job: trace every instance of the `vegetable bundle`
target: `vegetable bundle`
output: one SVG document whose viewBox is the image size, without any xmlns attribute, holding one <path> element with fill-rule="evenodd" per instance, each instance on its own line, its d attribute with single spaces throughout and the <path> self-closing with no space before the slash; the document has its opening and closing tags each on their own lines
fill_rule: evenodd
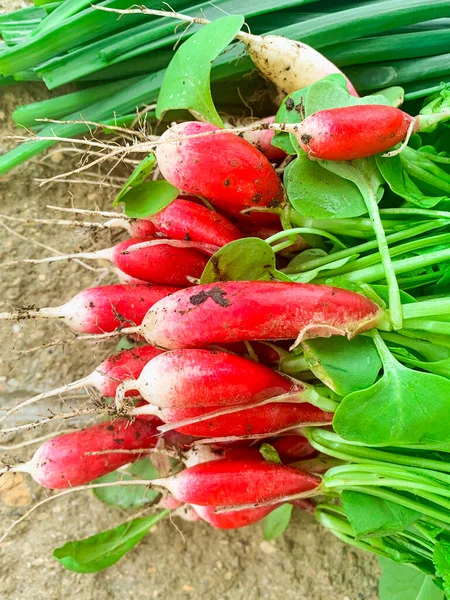
<svg viewBox="0 0 450 600">
<path fill-rule="evenodd" d="M 4 41 L 0 54 L 0 86 L 25 81 L 43 81 L 50 90 L 75 81 L 80 90 L 53 99 L 17 108 L 13 116 L 18 125 L 35 128 L 41 138 L 21 145 L 0 159 L 0 174 L 6 172 L 52 145 L 51 137 L 71 137 L 89 130 L 85 121 L 131 123 L 136 119 L 136 108 L 151 105 L 157 100 L 166 68 L 172 57 L 174 44 L 191 36 L 199 27 L 195 19 L 216 19 L 225 14 L 242 14 L 242 3 L 235 0 L 221 0 L 213 5 L 179 0 L 170 8 L 183 12 L 189 26 L 185 30 L 177 28 L 169 13 L 160 12 L 162 3 L 149 0 L 141 4 L 154 15 L 142 15 L 139 10 L 123 15 L 108 11 L 119 11 L 129 8 L 130 3 L 123 0 L 109 0 L 105 3 L 64 0 L 35 6 L 0 16 L 0 34 Z M 440 89 L 442 82 L 450 81 L 447 50 L 450 7 L 448 0 L 408 0 L 400 4 L 394 0 L 378 0 L 359 3 L 354 0 L 333 6 L 323 0 L 287 0 L 283 3 L 266 0 L 246 2 L 244 14 L 251 31 L 257 34 L 284 36 L 307 44 L 318 50 L 346 72 L 359 91 L 375 90 L 395 85 L 404 85 L 407 99 L 419 98 Z M 260 81 L 243 78 L 262 65 L 258 62 L 259 48 L 247 49 L 240 42 L 232 44 L 213 66 L 214 97 L 228 114 L 242 114 Z M 39 119 L 77 121 L 76 123 L 44 125 Z M 156 119 L 151 108 L 145 115 L 149 122 Z M 271 108 L 258 105 L 268 114 Z M 207 49 L 214 54 L 214 43 Z M 289 49 L 285 48 L 282 53 L 287 56 Z M 197 67 L 192 64 L 192 76 Z"/>
<path fill-rule="evenodd" d="M 111 399 L 101 407 L 111 420 L 46 441 L 27 463 L 7 466 L 4 470 L 29 473 L 42 486 L 70 493 L 91 488 L 97 495 L 108 486 L 145 486 L 164 490 L 145 501 L 163 509 L 144 529 L 173 511 L 224 529 L 241 527 L 264 519 L 268 530 L 275 519 L 288 523 L 293 506 L 314 511 L 318 521 L 348 543 L 423 571 L 449 598 L 450 565 L 449 458 L 450 361 L 449 294 L 450 237 L 448 127 L 450 112 L 447 88 L 430 97 L 415 117 L 402 110 L 403 90 L 393 87 L 360 98 L 343 72 L 303 41 L 331 46 L 331 33 L 339 32 L 343 40 L 384 32 L 393 13 L 401 32 L 372 39 L 373 54 L 409 34 L 400 29 L 425 17 L 425 4 L 411 1 L 408 12 L 387 0 L 320 14 L 320 3 L 300 22 L 307 32 L 298 44 L 295 24 L 260 37 L 243 31 L 243 17 L 235 15 L 204 24 L 178 50 L 164 75 L 154 75 L 161 88 L 155 113 L 159 117 L 172 110 L 189 110 L 198 120 L 176 122 L 159 136 L 132 147 L 145 153 L 114 202 L 124 205 L 124 213 L 89 212 L 108 221 L 95 221 L 98 228 L 123 228 L 131 237 L 103 250 L 24 261 L 34 263 L 72 259 L 109 260 L 121 283 L 84 290 L 61 306 L 26 309 L 0 314 L 0 319 L 62 319 L 80 338 L 101 339 L 128 334 L 134 346 L 110 357 L 84 378 L 31 398 L 6 412 L 2 420 L 30 404 L 83 387 L 92 387 Z M 245 45 L 254 62 L 285 96 L 274 117 L 225 129 L 210 89 L 211 63 L 234 39 Z M 44 20 L 39 9 L 26 9 L 22 25 L 9 28 L 12 47 L 0 56 L 6 75 L 32 68 L 39 74 L 57 64 L 43 42 L 77 18 L 96 23 L 96 8 L 80 3 L 52 3 Z M 68 567 L 83 572 L 104 568 L 104 563 L 85 565 L 76 548 L 97 544 L 96 536 L 55 550 L 55 557 Z M 114 55 L 112 40 L 102 46 L 104 30 L 130 46 L 133 37 L 116 33 L 123 25 L 107 11 L 94 51 Z M 168 454 L 172 461 L 166 474 L 153 471 L 146 454 Z M 74 26 L 71 35 L 55 41 L 57 52 L 67 52 L 83 39 Z M 449 3 L 436 2 L 426 7 L 427 17 L 445 18 Z M 128 480 L 101 479 L 131 463 Z M 340 52 L 358 65 L 349 45 L 340 49 L 334 37 L 334 61 Z M 142 27 L 148 17 L 138 8 L 129 27 Z M 138 103 L 132 87 L 119 93 L 130 105 Z M 83 48 L 64 54 L 64 67 L 80 53 L 86 59 Z M 231 63 L 227 52 L 218 60 L 222 75 Z M 124 533 L 122 527 L 108 532 L 111 543 Z M 104 7 L 123 11 L 122 2 L 109 2 Z M 150 179 L 155 163 L 164 179 Z M 18 34 L 24 31 L 29 40 L 16 44 Z M 79 132 L 64 123 L 62 134 Z M 23 147 L 32 153 L 42 141 Z M 131 470 L 141 464 L 145 477 Z M 115 145 L 113 153 L 130 152 Z M 367 22 L 358 21 L 364 8 Z M 63 227 L 75 221 L 57 221 Z"/>
</svg>

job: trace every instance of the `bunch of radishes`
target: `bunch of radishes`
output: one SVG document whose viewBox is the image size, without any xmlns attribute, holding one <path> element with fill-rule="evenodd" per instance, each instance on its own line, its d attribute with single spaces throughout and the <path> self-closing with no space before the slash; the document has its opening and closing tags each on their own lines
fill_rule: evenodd
<svg viewBox="0 0 450 600">
<path fill-rule="evenodd" d="M 190 137 L 216 130 L 207 124 L 192 122 L 171 127 L 162 137 L 156 153 L 161 173 L 185 194 L 206 198 L 220 213 L 194 199 L 179 198 L 151 218 L 125 222 L 132 237 L 107 250 L 77 255 L 86 258 L 107 258 L 133 282 L 87 289 L 60 307 L 29 311 L 25 316 L 63 319 L 73 331 L 91 334 L 136 333 L 148 343 L 109 357 L 86 378 L 27 400 L 6 414 L 49 396 L 92 385 L 104 396 L 115 398 L 116 419 L 46 441 L 28 463 L 12 467 L 12 471 L 29 472 L 39 484 L 49 488 L 67 488 L 85 484 L 145 455 L 149 451 L 172 447 L 187 467 L 178 474 L 147 483 L 169 490 L 177 502 L 192 505 L 197 515 L 216 527 L 233 528 L 256 522 L 282 503 L 314 494 L 321 482 L 319 475 L 299 469 L 298 461 L 315 455 L 305 438 L 298 433 L 299 426 L 331 424 L 334 403 L 311 384 L 299 381 L 276 370 L 284 349 L 263 342 L 284 340 L 299 341 L 318 336 L 345 335 L 350 337 L 378 325 L 384 318 L 383 310 L 366 297 L 346 290 L 325 286 L 269 281 L 230 281 L 196 285 L 207 262 L 217 249 L 243 236 L 240 230 L 280 229 L 278 217 L 270 212 L 242 213 L 250 208 L 277 209 L 283 204 L 283 190 L 273 165 L 254 145 L 231 132 L 218 135 Z M 268 462 L 258 450 L 261 441 L 269 440 L 284 464 Z M 185 435 L 174 437 L 172 430 Z"/>
</svg>

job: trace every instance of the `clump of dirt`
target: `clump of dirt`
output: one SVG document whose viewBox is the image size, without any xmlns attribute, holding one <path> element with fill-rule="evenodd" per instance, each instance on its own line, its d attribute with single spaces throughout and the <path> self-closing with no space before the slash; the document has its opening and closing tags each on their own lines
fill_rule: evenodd
<svg viewBox="0 0 450 600">
<path fill-rule="evenodd" d="M 261 524 L 233 532 L 216 531 L 204 523 L 160 522 L 140 545 L 109 570 L 95 575 L 82 575 L 66 571 L 52 556 L 52 550 L 70 540 L 79 539 L 119 524 L 126 516 L 123 511 L 105 506 L 88 494 L 81 492 L 47 505 L 15 529 L 1 545 L 0 566 L 0 597 L 15 600 L 26 600 L 30 598 L 80 600 L 172 599 L 247 600 L 282 598 L 288 600 L 376 600 L 378 568 L 375 558 L 345 546 L 317 524 L 309 514 L 297 512 L 286 534 L 274 542 L 263 542 Z M 18 356 L 16 351 L 66 337 L 70 334 L 58 322 L 44 321 L 1 322 L 2 355 L 0 361 L 0 391 L 2 407 L 11 406 L 37 393 L 74 380 L 87 374 L 115 348 L 115 343 L 74 343 Z M 41 157 L 18 169 L 0 185 L 1 214 L 19 217 L 52 217 L 45 204 L 91 208 L 97 205 L 108 210 L 114 190 L 82 184 L 59 184 L 41 188 L 34 180 L 68 170 L 75 165 L 71 156 L 59 152 L 43 162 Z M 61 304 L 85 287 L 114 280 L 104 271 L 89 271 L 73 262 L 49 265 L 17 265 L 1 271 L 0 311 L 26 305 L 44 306 Z M 32 226 L 0 218 L 3 228 L 0 245 L 0 262 L 47 256 L 51 251 L 33 244 L 32 240 L 63 252 L 92 247 L 92 240 L 85 231 L 44 225 Z M 36 486 L 27 475 L 9 475 L 0 481 L 0 510 L 2 529 L 20 516 L 29 504 L 45 497 L 47 493 Z M 12 132 L 11 112 L 17 105 L 46 97 L 43 86 L 3 88 L 0 116 L 2 152 L 12 143 L 3 136 Z M 27 413 L 20 413 L 28 420 L 48 415 L 48 403 L 31 407 Z M 56 400 L 50 405 L 54 410 L 76 408 L 77 400 Z M 29 438 L 67 427 L 67 422 L 28 433 Z M 8 452 L 14 460 L 30 458 L 34 448 Z M 22 441 L 26 435 L 0 439 L 1 444 Z M 97 247 L 112 244 L 106 235 L 96 241 Z"/>
</svg>

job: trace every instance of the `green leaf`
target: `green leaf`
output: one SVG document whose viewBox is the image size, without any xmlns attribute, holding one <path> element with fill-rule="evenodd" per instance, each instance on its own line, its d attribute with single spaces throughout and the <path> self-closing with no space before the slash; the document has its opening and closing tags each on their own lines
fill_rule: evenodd
<svg viewBox="0 0 450 600">
<path fill-rule="evenodd" d="M 371 445 L 375 445 L 444 444 L 450 442 L 450 387 L 447 379 L 436 375 L 412 370 L 400 364 L 393 356 L 379 335 L 375 333 L 374 338 L 383 363 L 384 375 L 372 386 L 364 390 L 351 393 L 343 398 L 334 415 L 333 426 L 336 432 L 345 439 Z"/>
<path fill-rule="evenodd" d="M 396 563 L 388 559 L 379 557 L 379 561 L 382 568 L 382 574 L 379 583 L 379 600 L 444 600 L 444 594 L 433 582 L 431 577 L 409 566 Z"/>
<path fill-rule="evenodd" d="M 349 262 L 356 260 L 359 256 L 358 254 L 354 254 L 328 263 L 311 270 L 295 275 L 290 274 L 291 279 L 296 282 L 307 283 L 314 280 L 318 276 L 321 271 L 331 271 L 335 269 L 339 269 Z M 332 273 L 323 276 L 331 275 L 332 277 Z"/>
<path fill-rule="evenodd" d="M 402 362 L 412 366 L 450 379 L 450 358 L 443 359 L 438 361 L 424 361 L 419 359 L 404 348 L 391 348 L 391 350 L 396 357 Z"/>
<path fill-rule="evenodd" d="M 344 490 L 341 497 L 344 510 L 346 515 L 350 522 L 356 537 L 359 539 L 367 537 L 378 537 L 387 535 L 404 530 L 418 520 L 422 515 L 418 512 L 404 507 L 392 502 L 363 493 L 354 491 Z"/>
<path fill-rule="evenodd" d="M 450 596 L 450 543 L 442 541 L 440 541 L 435 544 L 433 555 L 433 560 L 436 570 L 437 575 L 443 580 L 444 586 L 444 590 L 447 597 Z"/>
<path fill-rule="evenodd" d="M 381 174 L 393 192 L 405 200 L 423 208 L 431 208 L 435 206 L 440 202 L 448 198 L 445 196 L 437 197 L 425 195 L 412 180 L 406 171 L 404 170 L 400 156 L 396 156 L 388 158 L 377 155 L 376 162 Z"/>
<path fill-rule="evenodd" d="M 166 111 L 174 109 L 183 109 L 194 110 L 204 117 L 213 124 L 223 128 L 223 123 L 214 105 L 211 94 L 210 81 L 211 67 L 212 63 L 234 38 L 244 23 L 244 16 L 234 15 L 220 18 L 203 27 L 182 44 L 175 54 L 167 69 L 157 103 L 156 114 L 158 118 Z"/>
<path fill-rule="evenodd" d="M 376 380 L 382 364 L 373 340 L 367 337 L 359 336 L 350 341 L 344 337 L 335 336 L 327 339 L 313 339 L 303 342 L 304 356 L 310 369 L 317 378 L 339 395 L 344 396 L 352 392 L 370 387 Z"/>
<path fill-rule="evenodd" d="M 271 280 L 275 278 L 290 281 L 288 277 L 277 271 L 275 255 L 269 244 L 258 238 L 246 238 L 231 242 L 222 248 L 210 258 L 201 276 L 201 283 L 212 283 L 222 281 L 232 281 Z"/>
<path fill-rule="evenodd" d="M 285 503 L 273 510 L 264 520 L 264 539 L 268 541 L 275 539 L 281 535 L 288 527 L 291 517 L 293 508 L 292 504 Z"/>
<path fill-rule="evenodd" d="M 157 522 L 169 514 L 167 509 L 158 514 L 133 520 L 117 527 L 78 541 L 71 541 L 54 550 L 53 555 L 66 569 L 80 573 L 94 573 L 109 567 L 116 563 L 119 559 L 139 542 Z"/>
<path fill-rule="evenodd" d="M 125 202 L 125 212 L 128 217 L 135 218 L 143 218 L 158 213 L 171 203 L 180 193 L 178 189 L 164 180 L 157 180 L 142 183 L 133 187 L 122 197 L 121 202 Z"/>
<path fill-rule="evenodd" d="M 263 443 L 259 449 L 259 450 L 265 461 L 274 463 L 279 464 L 283 464 L 276 449 L 271 445 L 267 443 Z"/>
<path fill-rule="evenodd" d="M 123 201 L 123 197 L 129 190 L 129 189 L 139 185 L 144 182 L 152 170 L 156 160 L 155 154 L 151 153 L 140 162 L 135 168 L 132 173 L 129 177 L 113 203 L 114 206 L 118 204 Z"/>
<path fill-rule="evenodd" d="M 94 488 L 93 493 L 98 499 L 106 504 L 119 507 L 125 510 L 141 507 L 153 502 L 159 495 L 158 491 L 149 489 L 143 485 L 125 485 L 100 488 Z M 125 481 L 130 481 L 136 478 L 149 480 L 157 478 L 159 475 L 156 469 L 147 457 L 132 464 L 126 471 L 116 471 L 108 474 L 96 480 L 95 483 L 101 483 Z"/>
<path fill-rule="evenodd" d="M 303 152 L 291 164 L 284 177 L 284 183 L 289 200 L 294 209 L 303 216 L 319 219 L 350 218 L 361 216 L 367 212 L 366 206 L 361 193 L 354 183 L 339 176 L 322 167 L 318 162 L 309 160 Z"/>
<path fill-rule="evenodd" d="M 133 348 L 136 344 L 131 342 L 126 338 L 121 338 L 116 347 L 116 352 L 120 352 L 120 351 Z"/>
</svg>

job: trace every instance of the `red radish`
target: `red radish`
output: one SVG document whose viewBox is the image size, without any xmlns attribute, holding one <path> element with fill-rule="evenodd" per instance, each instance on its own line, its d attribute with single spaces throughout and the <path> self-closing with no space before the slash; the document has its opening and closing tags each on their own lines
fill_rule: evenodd
<svg viewBox="0 0 450 600">
<path fill-rule="evenodd" d="M 113 226 L 118 226 L 127 230 L 131 237 L 136 238 L 146 238 L 153 237 L 157 232 L 156 227 L 150 219 L 149 217 L 145 219 L 137 219 L 129 221 L 122 219 L 114 219 L 113 222 L 118 224 Z M 110 226 L 111 221 L 104 224 L 107 226 Z"/>
<path fill-rule="evenodd" d="M 123 382 L 116 392 L 119 400 L 127 390 L 136 390 L 148 402 L 159 407 L 174 408 L 229 406 L 261 401 L 276 396 L 289 393 L 307 395 L 310 387 L 300 383 L 296 383 L 263 365 L 234 354 L 214 350 L 200 349 L 183 349 L 163 353 L 151 360 L 143 369 L 137 380 L 131 379 Z"/>
<path fill-rule="evenodd" d="M 378 154 L 386 151 L 405 139 L 412 132 L 419 127 L 419 121 L 397 108 L 381 105 L 359 105 L 355 106 L 325 110 L 314 113 L 301 122 L 294 134 L 300 145 L 308 154 L 317 159 L 337 161 L 345 161 L 358 159 Z"/>
<path fill-rule="evenodd" d="M 175 498 L 190 504 L 205 506 L 225 507 L 252 504 L 276 502 L 289 496 L 311 492 L 319 486 L 321 481 L 319 477 L 287 466 L 262 461 L 244 460 L 232 460 L 225 459 L 198 464 L 188 468 L 173 476 L 166 478 L 153 480 L 154 485 L 168 489 Z"/>
<path fill-rule="evenodd" d="M 243 209 L 279 206 L 283 199 L 283 191 L 277 175 L 269 161 L 252 144 L 232 133 L 228 133 L 183 139 L 183 137 L 216 131 L 220 129 L 207 123 L 193 122 L 172 125 L 160 138 L 161 144 L 157 146 L 156 153 L 158 165 L 164 177 L 171 183 L 187 193 L 204 197 L 227 213 L 238 216 Z M 264 221 L 264 214 L 257 217 Z"/>
<path fill-rule="evenodd" d="M 272 162 L 283 160 L 286 156 L 286 154 L 283 150 L 272 145 L 272 140 L 275 134 L 274 131 L 267 129 L 262 129 L 245 132 L 243 138 L 252 144 Z M 253 121 L 250 123 L 254 126 L 260 124 L 262 125 L 267 124 L 271 124 L 275 122 L 275 116 L 271 116 L 265 118 L 258 122 Z"/>
<path fill-rule="evenodd" d="M 232 241 L 239 239 L 242 235 L 238 228 L 223 216 L 205 206 L 184 199 L 178 198 L 160 212 L 150 217 L 151 220 L 157 231 L 172 239 L 183 240 L 213 244 L 221 247 Z"/>
<path fill-rule="evenodd" d="M 296 434 L 290 434 L 267 440 L 267 443 L 274 447 L 283 463 L 295 462 L 302 459 L 316 457 L 318 453 L 309 443 L 306 437 Z"/>
<path fill-rule="evenodd" d="M 262 507 L 216 513 L 214 507 L 192 505 L 195 512 L 205 521 L 215 528 L 220 529 L 236 529 L 248 526 L 261 520 L 273 511 L 279 505 L 275 504 Z"/>
<path fill-rule="evenodd" d="M 178 432 L 197 437 L 218 438 L 270 435 L 280 431 L 308 425 L 326 425 L 332 423 L 333 413 L 325 412 L 319 408 L 306 402 L 302 403 L 288 402 L 274 402 L 251 408 L 242 407 L 241 410 L 182 426 L 176 426 L 177 422 L 198 417 L 203 417 L 210 412 L 215 412 L 224 407 L 214 406 L 206 408 L 164 408 L 156 410 L 144 406 L 133 410 L 133 414 L 140 418 L 149 414 L 157 415 L 164 423 L 173 423 Z"/>
<path fill-rule="evenodd" d="M 63 320 L 73 331 L 92 334 L 97 334 L 114 331 L 127 325 L 140 325 L 150 307 L 158 301 L 178 289 L 173 287 L 150 285 L 132 285 L 117 284 L 113 285 L 89 288 L 79 293 L 63 305 L 56 307 L 47 307 L 35 309 L 24 309 L 14 313 L 0 313 L 0 319 L 6 319 L 11 320 L 29 318 L 46 318 Z"/>
<path fill-rule="evenodd" d="M 271 81 L 286 94 L 302 89 L 328 75 L 341 72 L 336 66 L 317 51 L 306 44 L 277 35 L 257 36 L 240 32 L 239 37 L 247 46 L 249 54 L 256 67 Z M 346 77 L 348 91 L 354 96 L 358 96 L 357 91 Z"/>
<path fill-rule="evenodd" d="M 53 262 L 76 258 L 108 260 L 128 276 L 145 282 L 163 285 L 171 285 L 179 287 L 192 285 L 188 278 L 199 279 L 208 261 L 208 256 L 198 248 L 204 248 L 200 243 L 173 241 L 157 237 L 153 238 L 131 238 L 109 248 L 96 251 L 62 255 L 40 259 L 26 259 L 21 262 L 36 263 Z M 208 248 L 208 254 L 214 253 L 219 247 Z"/>
<path fill-rule="evenodd" d="M 4 420 L 11 414 L 22 408 L 40 400 L 54 396 L 68 391 L 72 391 L 88 387 L 95 387 L 103 396 L 114 397 L 117 389 L 120 383 L 129 378 L 137 378 L 148 361 L 162 352 L 148 345 L 125 350 L 109 357 L 104 361 L 89 375 L 83 378 L 55 389 L 37 395 L 23 402 L 9 410 L 0 420 L 0 422 Z M 134 396 L 138 393 L 131 390 L 126 394 Z"/>
<path fill-rule="evenodd" d="M 243 459 L 250 460 L 265 460 L 257 447 L 244 447 L 225 445 L 221 447 L 216 445 L 194 444 L 189 449 L 183 456 L 183 461 L 186 467 L 188 467 L 205 462 L 209 462 L 215 460 L 229 459 L 230 460 L 239 460 Z"/>
<path fill-rule="evenodd" d="M 114 421 L 106 421 L 78 431 L 59 436 L 47 441 L 39 447 L 30 461 L 24 464 L 20 464 L 10 470 L 14 472 L 25 472 L 30 474 L 36 482 L 45 487 L 53 489 L 61 489 L 86 484 L 101 476 L 111 472 L 128 463 L 143 457 L 139 454 L 132 454 L 115 452 L 96 454 L 90 453 L 108 450 L 131 450 L 144 448 L 149 449 L 154 448 L 158 440 L 158 432 L 156 428 L 159 423 L 157 419 L 150 421 L 137 420 L 132 423 L 122 419 Z"/>
<path fill-rule="evenodd" d="M 278 369 L 281 361 L 284 357 L 289 356 L 289 352 L 281 347 L 271 343 L 265 342 L 235 342 L 237 343 L 223 344 L 217 347 L 218 350 L 224 350 L 253 359 L 257 358 L 258 362 L 276 369 Z"/>
<path fill-rule="evenodd" d="M 278 222 L 270 226 L 263 226 L 253 223 L 244 224 L 243 222 L 239 222 L 239 226 L 242 230 L 246 237 L 257 237 L 264 240 L 280 232 L 282 230 Z M 296 235 L 291 245 L 279 253 L 283 255 L 292 252 L 299 252 L 305 249 L 310 248 L 310 244 L 299 235 Z M 278 243 L 283 241 L 288 238 L 281 238 Z"/>
<path fill-rule="evenodd" d="M 140 333 L 154 346 L 166 349 L 197 347 L 248 340 L 280 340 L 297 338 L 297 342 L 316 337 L 328 337 L 332 335 L 347 335 L 350 339 L 361 332 L 383 324 L 384 312 L 379 306 L 364 296 L 347 290 L 324 285 L 276 282 L 250 281 L 229 282 L 200 285 L 190 289 L 181 290 L 162 300 L 150 309 L 142 323 Z"/>
</svg>

